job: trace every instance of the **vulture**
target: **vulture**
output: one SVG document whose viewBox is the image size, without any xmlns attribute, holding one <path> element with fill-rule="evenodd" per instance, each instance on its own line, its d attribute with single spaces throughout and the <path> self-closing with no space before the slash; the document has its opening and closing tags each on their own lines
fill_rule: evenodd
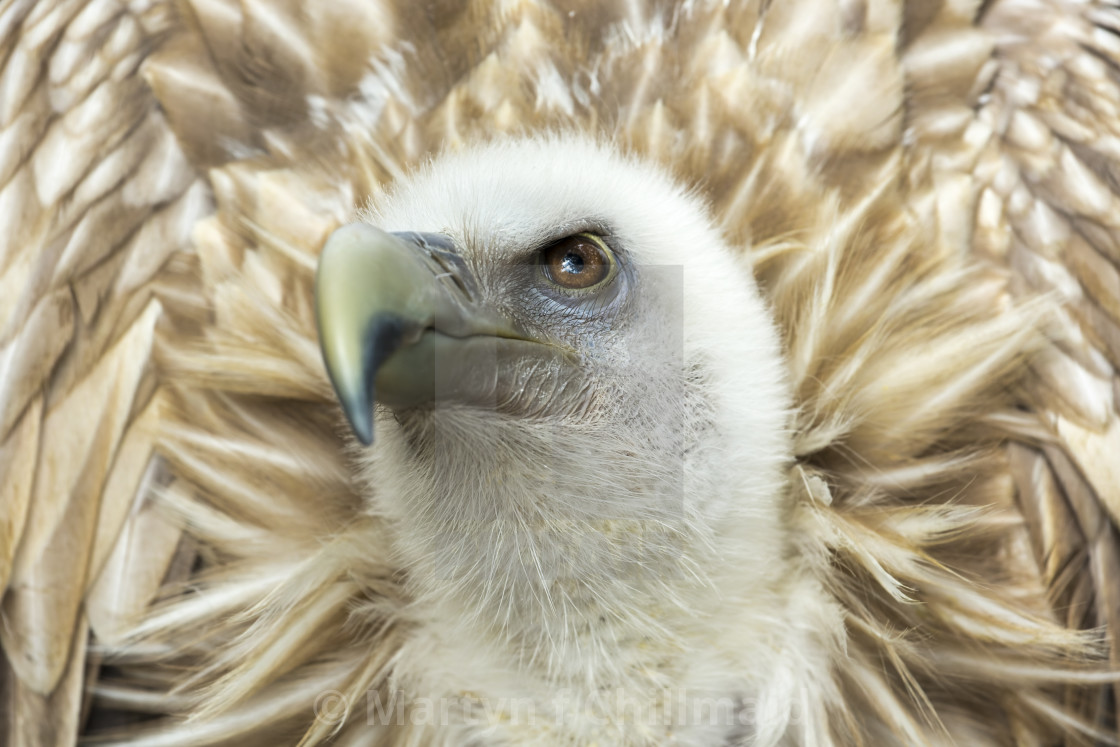
<svg viewBox="0 0 1120 747">
<path fill-rule="evenodd" d="M 1117 743 L 1120 616 L 1120 5 L 1102 0 L 0 0 L 0 743 L 33 747 L 76 744 L 189 745 L 1080 745 Z"/>
</svg>

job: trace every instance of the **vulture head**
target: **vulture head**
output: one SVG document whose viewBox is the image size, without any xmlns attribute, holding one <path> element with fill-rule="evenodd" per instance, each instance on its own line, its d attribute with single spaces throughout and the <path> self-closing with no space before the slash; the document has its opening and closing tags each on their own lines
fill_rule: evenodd
<svg viewBox="0 0 1120 747">
<path fill-rule="evenodd" d="M 593 676 L 602 669 L 633 669 L 616 655 L 616 646 L 657 635 L 680 636 L 693 620 L 726 607 L 739 616 L 772 612 L 766 602 L 785 572 L 784 483 L 791 451 L 787 423 L 790 401 L 778 336 L 749 269 L 714 229 L 703 204 L 658 169 L 586 140 L 558 138 L 495 143 L 441 157 L 398 186 L 393 194 L 332 235 L 323 251 L 315 283 L 318 324 L 327 370 L 362 450 L 358 458 L 371 506 L 391 520 L 397 547 L 419 600 L 428 599 L 449 625 L 477 625 L 525 661 L 554 675 Z"/>
</svg>

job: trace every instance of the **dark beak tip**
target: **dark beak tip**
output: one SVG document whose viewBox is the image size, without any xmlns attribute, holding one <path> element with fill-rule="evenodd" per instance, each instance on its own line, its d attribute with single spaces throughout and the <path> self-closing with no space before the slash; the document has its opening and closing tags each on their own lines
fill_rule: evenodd
<svg viewBox="0 0 1120 747">
<path fill-rule="evenodd" d="M 368 447 L 372 445 L 374 440 L 374 431 L 372 413 L 360 410 L 355 412 L 346 407 L 346 415 L 352 430 L 357 439 L 362 445 Z"/>
<path fill-rule="evenodd" d="M 336 402 L 340 407 L 353 434 L 363 446 L 368 447 L 372 445 L 374 440 L 374 422 L 373 411 L 374 393 L 371 379 L 369 383 L 369 392 L 355 392 L 353 387 L 342 385 L 337 381 L 328 367 L 328 377 L 336 397 Z"/>
<path fill-rule="evenodd" d="M 363 446 L 368 447 L 372 446 L 374 439 L 372 425 L 362 428 L 355 426 L 354 429 L 355 434 L 358 440 Z"/>
<path fill-rule="evenodd" d="M 347 391 L 336 386 L 335 389 L 339 403 L 352 432 L 361 444 L 366 447 L 371 446 L 374 440 L 373 393 Z"/>
</svg>

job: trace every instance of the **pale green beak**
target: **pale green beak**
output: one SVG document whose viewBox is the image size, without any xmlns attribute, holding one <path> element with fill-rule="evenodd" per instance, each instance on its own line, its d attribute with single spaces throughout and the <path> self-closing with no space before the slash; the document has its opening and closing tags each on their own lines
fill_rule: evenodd
<svg viewBox="0 0 1120 747">
<path fill-rule="evenodd" d="M 394 408 L 409 407 L 435 400 L 436 392 L 495 392 L 498 373 L 493 361 L 496 341 L 532 341 L 510 322 L 484 310 L 478 303 L 478 286 L 448 237 L 436 234 L 391 234 L 364 223 L 354 223 L 335 230 L 326 243 L 320 258 L 315 281 L 315 305 L 321 348 L 328 375 L 357 438 L 366 446 L 373 442 L 373 405 L 375 400 Z"/>
</svg>

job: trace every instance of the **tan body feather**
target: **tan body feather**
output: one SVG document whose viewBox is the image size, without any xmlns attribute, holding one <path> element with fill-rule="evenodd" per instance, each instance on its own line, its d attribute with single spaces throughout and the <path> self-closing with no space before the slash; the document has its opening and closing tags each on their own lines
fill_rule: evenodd
<svg viewBox="0 0 1120 747">
<path fill-rule="evenodd" d="M 1120 668 L 1120 415 L 1120 40 L 1120 11 L 1104 1 L 778 0 L 734 3 L 522 2 L 482 3 L 8 1 L 0 4 L 0 513 L 0 742 L 69 745 L 84 731 L 130 732 L 128 712 L 169 714 L 139 731 L 161 744 L 313 742 L 427 744 L 441 737 L 419 725 L 372 731 L 365 721 L 368 692 L 391 696 L 395 654 L 411 634 L 400 613 L 409 603 L 380 518 L 365 511 L 316 343 L 310 287 L 317 253 L 328 233 L 435 152 L 510 133 L 586 132 L 662 165 L 710 203 L 720 230 L 749 255 L 781 329 L 797 403 L 792 515 L 801 558 L 844 615 L 845 640 L 820 667 L 826 696 L 807 706 L 815 727 L 804 740 L 850 744 L 1074 744 L 1088 741 L 1077 720 L 1116 738 L 1116 703 L 1101 658 Z M 316 699 L 331 691 L 350 718 L 316 718 Z"/>
</svg>

